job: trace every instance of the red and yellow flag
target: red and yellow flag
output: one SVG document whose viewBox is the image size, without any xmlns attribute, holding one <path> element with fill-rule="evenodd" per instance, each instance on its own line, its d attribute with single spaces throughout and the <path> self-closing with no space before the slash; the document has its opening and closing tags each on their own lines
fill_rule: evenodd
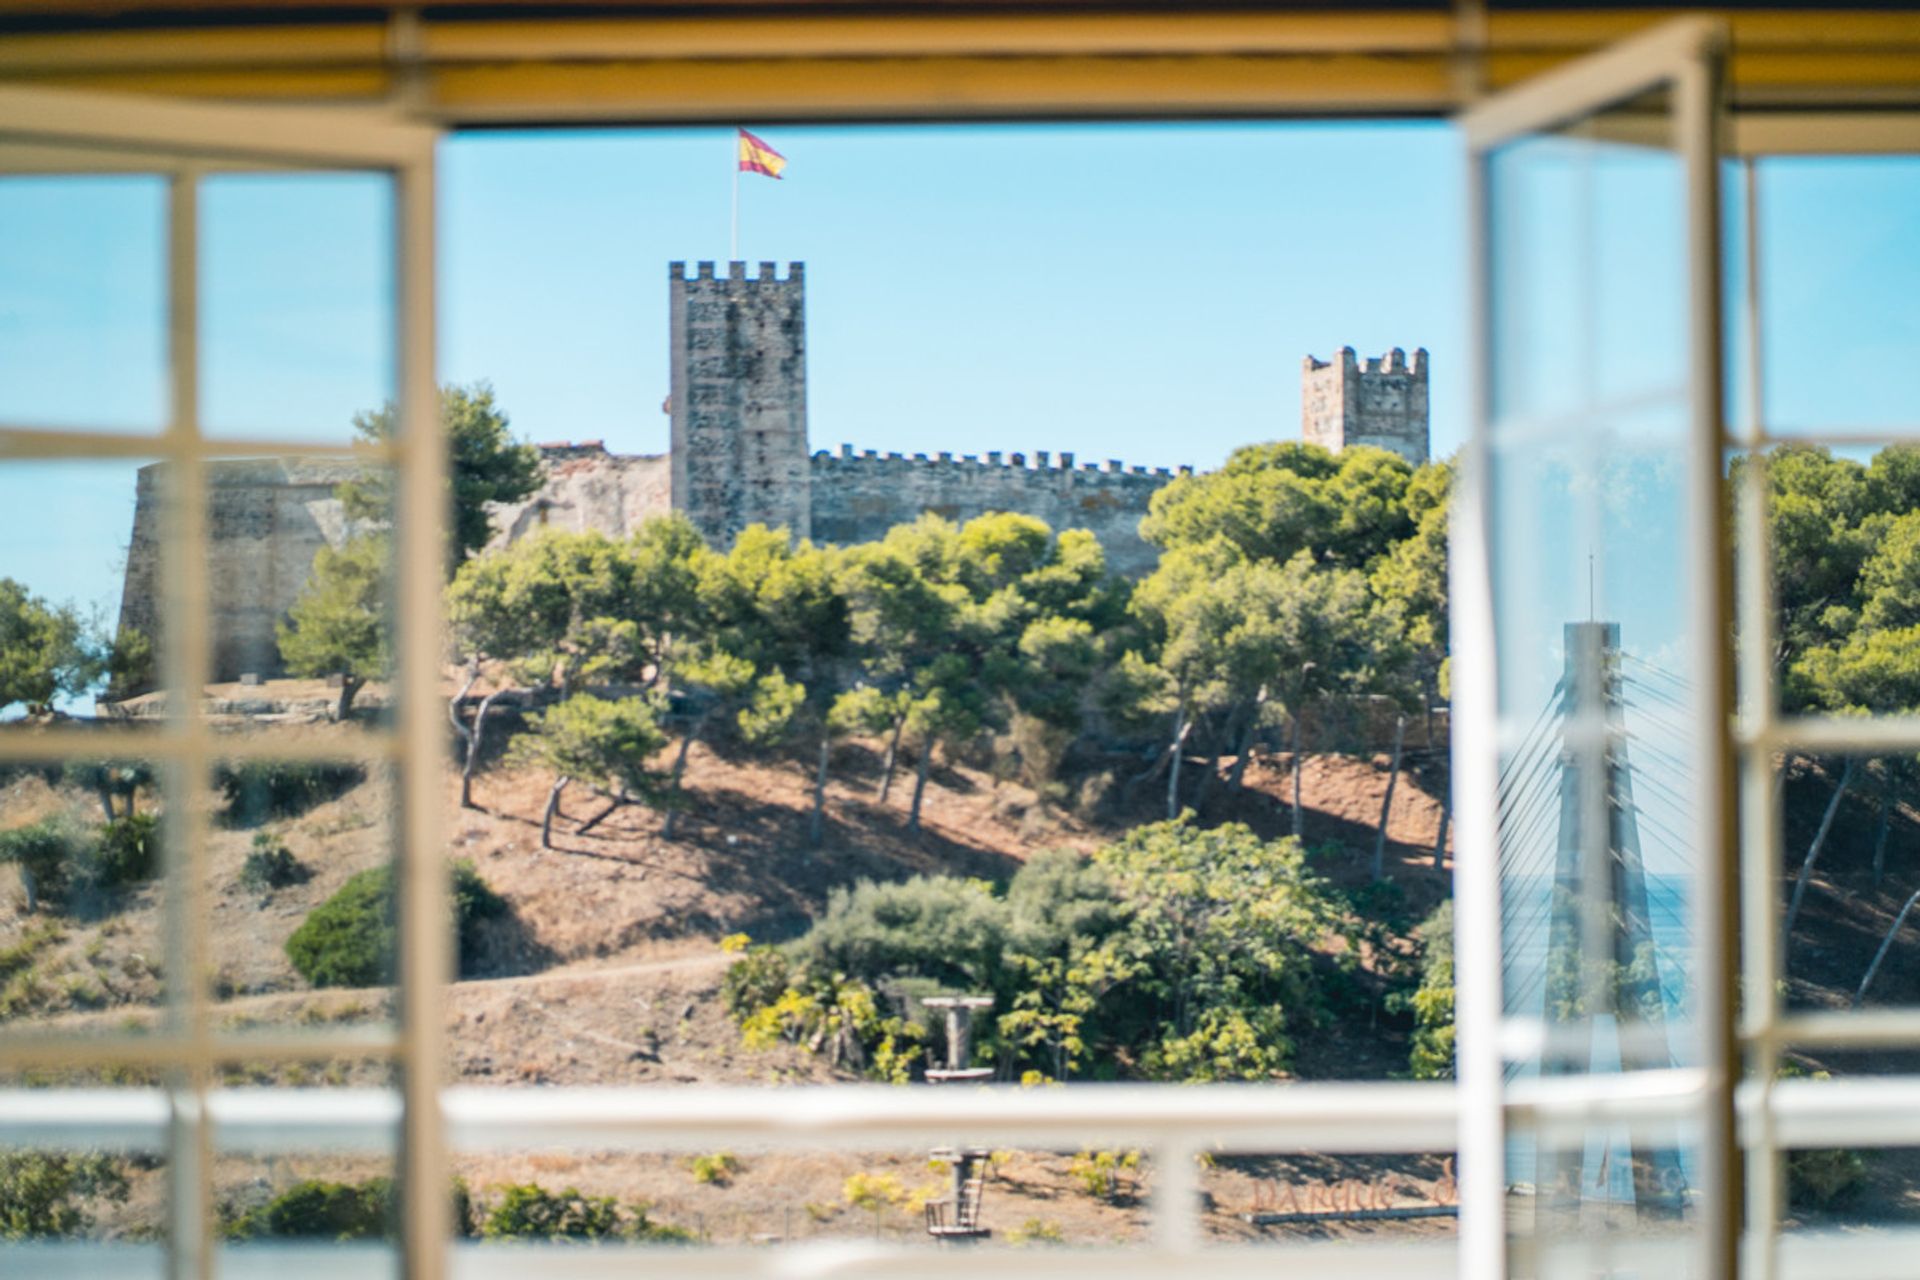
<svg viewBox="0 0 1920 1280">
<path fill-rule="evenodd" d="M 779 179 L 787 163 L 786 158 L 751 132 L 741 128 L 738 132 L 738 167 L 740 171 L 752 172 Z"/>
</svg>

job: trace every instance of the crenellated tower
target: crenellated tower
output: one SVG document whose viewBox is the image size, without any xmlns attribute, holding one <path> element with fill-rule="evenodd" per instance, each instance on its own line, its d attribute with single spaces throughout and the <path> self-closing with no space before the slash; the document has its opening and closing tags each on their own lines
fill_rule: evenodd
<svg viewBox="0 0 1920 1280">
<path fill-rule="evenodd" d="M 1332 361 L 1321 362 L 1309 354 L 1302 365 L 1302 439 L 1336 452 L 1348 444 L 1370 445 L 1395 452 L 1417 466 L 1429 460 L 1429 413 L 1428 352 L 1423 348 L 1415 350 L 1410 364 L 1403 349 L 1394 348 L 1384 357 L 1360 361 L 1352 347 L 1342 347 Z"/>
<path fill-rule="evenodd" d="M 684 262 L 670 263 L 670 330 L 671 506 L 685 513 L 713 546 L 724 550 L 744 527 L 757 522 L 807 536 L 811 528 L 810 471 L 807 431 L 803 263 L 790 263 L 786 279 L 777 278 L 774 262 L 760 262 L 757 277 L 748 278 L 745 262 L 729 262 L 726 277 L 716 277 L 714 262 L 700 262 L 690 278 Z"/>
</svg>

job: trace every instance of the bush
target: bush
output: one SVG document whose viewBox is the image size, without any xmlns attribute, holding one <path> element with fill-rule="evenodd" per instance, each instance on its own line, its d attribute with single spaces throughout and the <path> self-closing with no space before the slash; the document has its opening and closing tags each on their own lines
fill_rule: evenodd
<svg viewBox="0 0 1920 1280">
<path fill-rule="evenodd" d="M 225 815 L 230 822 L 243 825 L 278 816 L 295 816 L 341 795 L 366 780 L 365 768 L 359 764 L 274 761 L 249 761 L 219 766 L 214 779 L 223 796 Z"/>
<path fill-rule="evenodd" d="M 73 825 L 55 818 L 0 833 L 0 863 L 12 863 L 18 867 L 22 876 L 29 909 L 62 901 L 68 888 L 69 872 L 76 861 L 83 837 Z"/>
<path fill-rule="evenodd" d="M 1851 1149 L 1790 1150 L 1786 1158 L 1786 1178 L 1789 1202 L 1794 1208 L 1824 1210 L 1845 1204 L 1859 1192 L 1866 1183 L 1867 1161 L 1859 1151 Z"/>
<path fill-rule="evenodd" d="M 1418 927 L 1422 948 L 1420 985 L 1404 1003 L 1411 1006 L 1415 1024 L 1409 1056 L 1409 1075 L 1415 1079 L 1451 1079 L 1455 1073 L 1453 918 L 1452 902 L 1444 902 Z"/>
<path fill-rule="evenodd" d="M 92 833 L 58 817 L 0 834 L 0 862 L 12 862 L 21 869 L 31 907 L 56 905 L 71 908 L 77 900 L 151 878 L 159 868 L 158 822 L 151 814 L 117 818 Z"/>
<path fill-rule="evenodd" d="M 618 1203 L 611 1197 L 587 1197 L 570 1187 L 555 1195 L 536 1184 L 529 1183 L 507 1187 L 503 1197 L 484 1217 L 480 1233 L 487 1239 L 600 1239 L 616 1235 L 619 1229 Z"/>
<path fill-rule="evenodd" d="M 1082 1151 L 1071 1158 L 1068 1175 L 1079 1183 L 1084 1193 L 1097 1199 L 1112 1201 L 1132 1192 L 1136 1183 L 1135 1173 L 1140 1163 L 1140 1152 L 1136 1150 L 1120 1151 L 1116 1150 Z"/>
<path fill-rule="evenodd" d="M 1061 1226 L 1053 1220 L 1030 1217 L 1023 1222 L 1021 1226 L 1006 1232 L 1006 1242 L 1014 1246 L 1037 1245 L 1056 1245 L 1064 1243 L 1065 1238 Z"/>
<path fill-rule="evenodd" d="M 390 1179 L 382 1177 L 360 1184 L 308 1179 L 226 1223 L 222 1232 L 228 1239 L 285 1238 L 344 1240 L 382 1239 L 391 1236 L 395 1221 L 394 1189 Z"/>
<path fill-rule="evenodd" d="M 727 1186 L 741 1168 L 740 1161 L 729 1150 L 692 1157 L 687 1164 L 694 1180 L 703 1185 Z"/>
<path fill-rule="evenodd" d="M 295 856 L 281 840 L 265 831 L 253 836 L 252 846 L 239 873 L 238 882 L 244 888 L 263 892 L 304 882 L 311 877 L 311 870 Z"/>
<path fill-rule="evenodd" d="M 85 1202 L 93 1198 L 124 1202 L 128 1195 L 128 1183 L 117 1162 L 105 1156 L 31 1151 L 0 1152 L 0 1240 L 16 1241 L 35 1237 L 73 1235 L 92 1223 Z"/>
<path fill-rule="evenodd" d="M 119 818 L 101 828 L 97 841 L 86 861 L 84 877 L 94 888 L 111 889 L 150 879 L 158 872 L 160 862 L 158 824 L 154 815 L 135 814 Z"/>
<path fill-rule="evenodd" d="M 381 866 L 353 875 L 334 895 L 314 909 L 287 940 L 286 951 L 296 970 L 314 986 L 378 986 L 392 981 L 395 937 L 395 902 L 391 867 Z M 506 914 L 508 903 L 483 882 L 470 862 L 462 860 L 452 865 L 456 933 L 462 963 L 469 963 L 478 946 L 478 922 Z"/>
</svg>

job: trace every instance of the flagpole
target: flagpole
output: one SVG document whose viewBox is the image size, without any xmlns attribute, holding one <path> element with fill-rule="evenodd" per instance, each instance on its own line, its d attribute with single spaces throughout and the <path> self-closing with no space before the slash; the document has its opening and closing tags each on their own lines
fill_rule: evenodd
<svg viewBox="0 0 1920 1280">
<path fill-rule="evenodd" d="M 732 212 L 729 262 L 739 259 L 740 181 L 739 140 L 737 134 L 732 169 Z"/>
</svg>

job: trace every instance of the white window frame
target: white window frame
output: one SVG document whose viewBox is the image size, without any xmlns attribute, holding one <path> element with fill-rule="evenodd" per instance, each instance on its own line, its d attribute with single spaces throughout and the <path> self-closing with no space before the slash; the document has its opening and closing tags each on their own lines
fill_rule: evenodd
<svg viewBox="0 0 1920 1280">
<path fill-rule="evenodd" d="M 168 417 L 158 435 L 0 423 L 0 459 L 158 459 L 167 464 L 162 541 L 160 675 L 171 713 L 162 723 L 116 734 L 115 750 L 161 764 L 165 777 L 165 1005 L 155 1030 L 63 1039 L 21 1034 L 0 1039 L 0 1068 L 121 1063 L 163 1070 L 169 1186 L 167 1274 L 184 1280 L 213 1274 L 209 1102 L 220 1065 L 237 1060 L 309 1060 L 347 1053 L 389 1054 L 399 1073 L 403 1248 L 410 1276 L 439 1277 L 448 1213 L 437 1101 L 448 956 L 442 827 L 439 600 L 447 525 L 445 455 L 434 373 L 434 129 L 370 114 L 264 107 L 219 106 L 0 86 L 0 160 L 9 172 L 151 172 L 166 179 Z M 199 187 L 202 174 L 233 169 L 355 170 L 385 174 L 392 189 L 394 360 L 399 427 L 389 443 L 352 446 L 206 438 L 202 430 L 199 385 Z M 206 464 L 211 459 L 343 452 L 388 466 L 395 475 L 395 600 L 428 606 L 396 609 L 395 725 L 322 747 L 274 729 L 216 737 L 197 710 L 211 669 L 207 614 Z M 227 1033 L 214 1024 L 205 918 L 205 791 L 217 759 L 353 757 L 395 770 L 400 813 L 395 828 L 400 928 L 397 1026 L 312 1035 Z M 98 735 L 51 729 L 0 735 L 0 761 L 97 757 Z"/>
</svg>

